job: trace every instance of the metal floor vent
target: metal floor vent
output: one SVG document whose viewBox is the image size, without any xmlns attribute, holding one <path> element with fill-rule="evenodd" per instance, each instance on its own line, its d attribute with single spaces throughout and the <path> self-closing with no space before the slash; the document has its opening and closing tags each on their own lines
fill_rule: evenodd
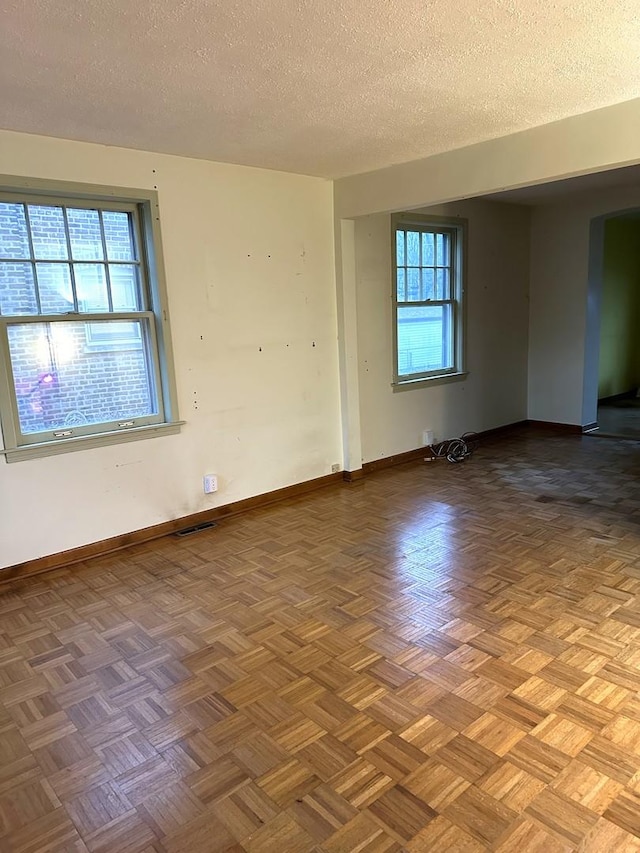
<svg viewBox="0 0 640 853">
<path fill-rule="evenodd" d="M 174 535 L 178 537 L 183 537 L 192 535 L 208 529 L 214 528 L 218 525 L 214 522 L 210 521 L 208 522 L 204 522 L 200 524 L 185 528 L 176 532 Z"/>
</svg>

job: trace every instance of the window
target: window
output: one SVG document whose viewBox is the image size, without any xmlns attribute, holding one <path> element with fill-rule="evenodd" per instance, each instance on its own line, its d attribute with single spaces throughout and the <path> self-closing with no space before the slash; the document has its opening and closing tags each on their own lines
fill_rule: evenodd
<svg viewBox="0 0 640 853">
<path fill-rule="evenodd" d="M 465 224 L 457 220 L 451 223 L 415 216 L 402 215 L 393 218 L 394 248 L 394 334 L 395 348 L 394 385 L 421 380 L 460 376 L 463 372 L 463 290 L 462 269 L 464 250 Z"/>
<path fill-rule="evenodd" d="M 84 189 L 72 196 L 58 187 L 42 190 L 14 188 L 0 193 L 0 352 L 4 369 L 0 371 L 0 410 L 6 457 L 11 460 L 178 430 L 164 289 L 159 260 L 159 235 L 153 194 L 129 193 L 116 200 L 101 187 L 94 197 Z"/>
</svg>

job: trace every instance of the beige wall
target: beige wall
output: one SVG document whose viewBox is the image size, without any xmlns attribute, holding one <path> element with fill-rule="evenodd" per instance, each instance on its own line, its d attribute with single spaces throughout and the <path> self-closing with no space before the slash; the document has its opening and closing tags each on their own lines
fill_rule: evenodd
<svg viewBox="0 0 640 853">
<path fill-rule="evenodd" d="M 595 421 L 595 412 L 583 415 L 583 397 L 586 385 L 597 385 L 598 359 L 591 359 L 593 376 L 585 375 L 585 357 L 588 347 L 598 349 L 598 339 L 587 341 L 587 302 L 589 275 L 590 231 L 592 219 L 640 207 L 640 188 L 629 187 L 582 193 L 559 203 L 541 205 L 533 208 L 531 235 L 531 263 L 529 345 L 529 417 L 538 420 L 580 425 Z"/>
<path fill-rule="evenodd" d="M 356 219 L 355 230 L 361 440 L 363 461 L 369 461 L 422 446 L 422 430 L 433 429 L 437 440 L 458 436 L 467 431 L 479 431 L 526 419 L 526 405 L 529 253 L 529 212 L 527 208 L 478 199 L 422 210 L 433 215 L 460 216 L 469 220 L 466 307 L 468 379 L 440 385 L 429 385 L 393 391 L 392 385 L 391 227 L 389 215 L 381 214 Z"/>
<path fill-rule="evenodd" d="M 423 428 L 433 428 L 439 437 L 524 418 L 526 324 L 520 259 L 527 249 L 520 228 L 522 213 L 483 207 L 470 234 L 483 235 L 489 242 L 474 247 L 477 282 L 470 278 L 468 296 L 470 376 L 466 382 L 391 394 L 390 319 L 386 215 L 368 223 L 380 240 L 375 246 L 362 221 L 358 224 L 361 264 L 356 282 L 353 218 L 432 205 L 484 193 L 640 162 L 640 99 L 467 148 L 331 183 L 318 179 L 7 132 L 0 132 L 0 171 L 14 175 L 142 188 L 157 186 L 159 191 L 181 415 L 188 422 L 181 435 L 0 466 L 0 566 L 9 565 L 325 474 L 342 459 L 353 469 L 361 458 L 370 459 L 418 446 Z M 585 349 L 585 315 L 589 220 L 604 210 L 639 206 L 631 192 L 568 210 L 540 209 L 533 214 L 529 348 L 528 417 L 580 423 Z M 201 478 L 206 471 L 219 474 L 221 490 L 213 498 L 202 495 Z M 517 252 L 495 236 L 493 225 L 514 236 Z"/>
<path fill-rule="evenodd" d="M 8 174 L 127 187 L 158 188 L 180 410 L 185 423 L 182 434 L 12 464 L 0 460 L 0 566 L 10 565 L 327 474 L 342 458 L 339 406 L 332 189 L 331 182 L 267 171 L 10 133 L 0 133 L 0 170 Z M 202 474 L 218 473 L 220 488 L 216 496 L 203 495 Z"/>
<path fill-rule="evenodd" d="M 353 229 L 345 229 L 345 221 L 365 216 L 412 209 L 629 165 L 640 162 L 640 98 L 519 133 L 405 164 L 337 180 L 334 187 L 337 257 L 350 258 L 355 252 Z M 529 334 L 528 416 L 535 419 L 583 423 L 582 403 L 585 362 L 587 274 L 589 246 L 587 220 L 567 227 L 569 238 L 579 237 L 575 246 L 564 241 L 561 216 L 551 225 L 552 214 L 539 217 L 534 227 L 536 248 L 547 235 L 552 246 L 551 258 L 540 263 L 532 256 L 532 298 Z M 352 460 L 383 452 L 382 443 L 376 440 L 364 452 L 360 428 L 360 410 L 369 412 L 368 403 L 355 407 L 360 395 L 359 380 L 354 370 L 354 354 L 358 349 L 358 331 L 364 325 L 353 318 L 355 311 L 345 310 L 340 313 L 340 349 L 344 394 L 350 405 L 344 408 L 345 459 Z M 440 421 L 445 430 L 468 424 L 467 411 L 478 412 L 476 404 L 469 408 L 451 385 L 444 390 L 434 389 L 420 393 L 429 394 L 429 421 Z M 414 445 L 418 425 L 425 411 L 420 394 L 406 402 L 386 405 L 380 414 L 390 424 L 389 410 L 402 414 L 400 427 L 387 442 L 393 446 Z M 347 263 L 339 263 L 337 270 L 338 288 L 348 309 L 356 289 L 355 274 Z M 595 412 L 595 389 L 592 403 L 584 407 Z M 568 246 L 566 259 L 557 257 Z"/>
</svg>

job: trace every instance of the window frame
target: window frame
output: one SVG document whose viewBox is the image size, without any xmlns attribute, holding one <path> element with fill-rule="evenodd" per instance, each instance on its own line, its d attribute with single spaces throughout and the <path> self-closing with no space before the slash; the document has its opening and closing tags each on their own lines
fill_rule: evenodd
<svg viewBox="0 0 640 853">
<path fill-rule="evenodd" d="M 49 204 L 88 209 L 127 211 L 132 214 L 132 236 L 142 298 L 140 311 L 71 312 L 62 314 L 0 315 L 0 419 L 4 446 L 0 451 L 8 462 L 42 457 L 70 451 L 177 433 L 184 422 L 179 420 L 160 226 L 158 196 L 155 190 L 122 188 L 5 176 L 0 176 L 0 201 L 27 204 Z M 146 360 L 149 379 L 153 382 L 158 414 L 136 418 L 118 418 L 98 424 L 82 425 L 23 434 L 20 427 L 19 412 L 10 356 L 8 327 L 30 323 L 91 323 L 128 319 L 147 324 L 149 334 L 141 333 L 142 347 L 147 353 Z M 109 262 L 105 254 L 104 265 Z"/>
<path fill-rule="evenodd" d="M 437 384 L 464 379 L 467 375 L 465 360 L 466 318 L 465 311 L 465 293 L 466 289 L 468 220 L 458 217 L 435 216 L 413 213 L 399 213 L 391 215 L 392 247 L 392 273 L 391 290 L 393 330 L 393 378 L 392 385 L 395 391 L 418 386 L 426 383 Z M 397 297 L 398 263 L 397 244 L 398 232 L 412 230 L 421 233 L 446 234 L 451 238 L 451 298 L 442 300 L 400 301 Z M 433 307 L 441 305 L 452 305 L 453 365 L 449 368 L 440 368 L 408 374 L 399 374 L 398 323 L 398 307 Z"/>
</svg>

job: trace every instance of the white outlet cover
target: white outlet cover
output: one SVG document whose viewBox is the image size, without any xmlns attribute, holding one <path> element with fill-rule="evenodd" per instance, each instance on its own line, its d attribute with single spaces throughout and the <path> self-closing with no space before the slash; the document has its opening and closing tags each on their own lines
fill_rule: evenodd
<svg viewBox="0 0 640 853">
<path fill-rule="evenodd" d="M 204 493 L 208 494 L 216 492 L 218 487 L 217 479 L 217 475 L 213 474 L 206 474 L 203 478 L 203 483 Z"/>
</svg>

